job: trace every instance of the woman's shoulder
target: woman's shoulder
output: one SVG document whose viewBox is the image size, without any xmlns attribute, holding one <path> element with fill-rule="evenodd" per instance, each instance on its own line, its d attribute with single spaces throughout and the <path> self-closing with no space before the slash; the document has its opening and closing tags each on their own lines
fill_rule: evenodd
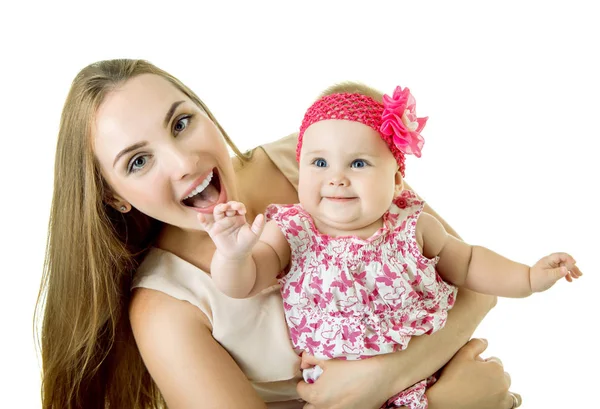
<svg viewBox="0 0 600 409">
<path fill-rule="evenodd" d="M 132 307 L 138 304 L 133 302 L 139 297 L 146 301 L 142 304 L 143 308 L 149 307 L 148 303 L 163 303 L 170 299 L 173 305 L 191 305 L 211 320 L 210 314 L 211 308 L 210 303 L 211 297 L 216 291 L 208 274 L 189 262 L 168 251 L 157 248 L 152 248 L 136 271 L 131 287 L 132 293 Z M 138 294 L 144 294 L 143 298 Z"/>
<path fill-rule="evenodd" d="M 265 152 L 270 160 L 297 190 L 298 183 L 298 164 L 296 160 L 297 132 L 277 140 L 260 146 L 260 149 Z"/>
<path fill-rule="evenodd" d="M 132 288 L 140 287 L 143 282 L 153 279 L 155 277 L 161 277 L 161 281 L 167 277 L 172 276 L 176 276 L 183 270 L 190 268 L 185 261 L 171 252 L 162 249 L 157 247 L 151 247 L 148 251 L 143 260 L 138 267 L 134 276 L 132 284 Z"/>
<path fill-rule="evenodd" d="M 255 148 L 251 153 L 249 161 L 235 164 L 234 168 L 236 172 L 238 189 L 243 192 L 242 196 L 251 202 L 245 204 L 255 209 L 256 213 L 262 213 L 270 203 L 294 203 L 298 202 L 297 191 L 297 182 L 298 168 L 295 158 L 295 151 L 288 149 L 291 145 L 289 137 L 271 143 Z"/>
<path fill-rule="evenodd" d="M 205 325 L 209 329 L 213 328 L 207 316 L 199 309 L 190 303 L 186 301 L 176 298 L 160 290 L 151 288 L 141 287 L 133 289 L 129 305 L 129 316 L 131 324 L 134 328 L 145 328 L 147 324 L 161 322 L 163 317 L 167 322 L 169 317 L 180 316 L 183 312 L 188 317 L 188 321 L 198 323 Z"/>
</svg>

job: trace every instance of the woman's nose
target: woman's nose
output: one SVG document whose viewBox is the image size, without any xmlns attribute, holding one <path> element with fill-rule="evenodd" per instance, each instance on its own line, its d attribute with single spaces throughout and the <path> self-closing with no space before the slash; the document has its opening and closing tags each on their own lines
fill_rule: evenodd
<svg viewBox="0 0 600 409">
<path fill-rule="evenodd" d="M 198 155 L 191 151 L 186 149 L 182 149 L 178 147 L 174 147 L 170 152 L 168 165 L 172 170 L 172 175 L 173 179 L 178 180 L 182 179 L 191 174 L 194 174 L 197 170 L 199 160 Z"/>
</svg>

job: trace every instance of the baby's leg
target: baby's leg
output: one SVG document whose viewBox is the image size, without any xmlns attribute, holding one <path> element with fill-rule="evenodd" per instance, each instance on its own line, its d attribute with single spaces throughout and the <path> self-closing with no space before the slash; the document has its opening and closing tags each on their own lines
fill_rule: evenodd
<svg viewBox="0 0 600 409">
<path fill-rule="evenodd" d="M 427 388 L 429 387 L 437 380 L 435 376 L 428 377 L 428 379 L 421 381 L 406 389 L 389 399 L 381 408 L 387 409 L 396 408 L 404 406 L 413 409 L 427 409 L 428 403 L 425 393 Z"/>
<path fill-rule="evenodd" d="M 323 370 L 317 365 L 303 370 L 302 373 L 303 378 L 307 383 L 311 384 L 315 382 L 320 376 L 323 372 Z"/>
</svg>

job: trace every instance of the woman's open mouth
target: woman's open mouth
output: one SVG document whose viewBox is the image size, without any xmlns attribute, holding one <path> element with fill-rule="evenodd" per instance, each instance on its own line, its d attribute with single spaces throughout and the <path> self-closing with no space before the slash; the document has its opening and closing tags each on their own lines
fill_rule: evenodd
<svg viewBox="0 0 600 409">
<path fill-rule="evenodd" d="M 181 201 L 183 205 L 197 209 L 208 210 L 213 208 L 220 200 L 223 193 L 219 176 L 218 171 L 214 169 L 202 180 L 198 181 L 198 185 Z"/>
</svg>

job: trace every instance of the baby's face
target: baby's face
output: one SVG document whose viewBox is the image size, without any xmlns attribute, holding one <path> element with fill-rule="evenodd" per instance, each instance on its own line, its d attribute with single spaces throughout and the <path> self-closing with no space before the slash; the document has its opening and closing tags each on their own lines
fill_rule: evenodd
<svg viewBox="0 0 600 409">
<path fill-rule="evenodd" d="M 299 198 L 302 205 L 312 216 L 319 231 L 334 236 L 353 234 L 368 237 L 381 226 L 381 218 L 392 202 L 396 187 L 402 183 L 397 163 L 386 144 L 376 131 L 361 123 L 343 120 L 324 120 L 311 125 L 304 134 L 299 167 Z"/>
</svg>

